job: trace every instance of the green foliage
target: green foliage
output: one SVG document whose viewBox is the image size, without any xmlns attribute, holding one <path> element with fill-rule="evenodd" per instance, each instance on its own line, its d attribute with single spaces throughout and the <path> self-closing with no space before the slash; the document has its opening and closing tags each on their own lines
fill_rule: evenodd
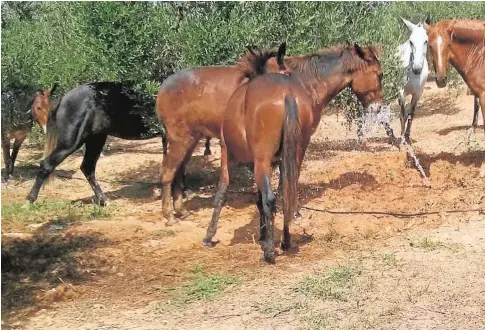
<svg viewBox="0 0 485 330">
<path fill-rule="evenodd" d="M 2 2 L 2 95 L 9 93 L 20 99 L 29 99 L 36 88 L 45 88 L 55 81 L 60 82 L 60 91 L 64 92 L 82 83 L 105 80 L 134 81 L 152 99 L 161 81 L 170 74 L 186 67 L 225 64 L 232 64 L 242 53 L 247 45 L 266 47 L 287 40 L 289 55 L 304 54 L 324 47 L 356 40 L 361 45 L 377 43 L 383 47 L 381 62 L 383 68 L 385 99 L 392 100 L 396 98 L 402 75 L 395 54 L 397 46 L 407 38 L 407 31 L 399 16 L 415 21 L 423 21 L 428 12 L 434 20 L 465 17 L 485 18 L 485 2 L 212 2 L 11 2 Z M 358 111 L 348 90 L 335 100 L 335 104 L 348 110 Z M 24 106 L 8 104 L 8 110 L 16 112 L 26 110 Z"/>
</svg>

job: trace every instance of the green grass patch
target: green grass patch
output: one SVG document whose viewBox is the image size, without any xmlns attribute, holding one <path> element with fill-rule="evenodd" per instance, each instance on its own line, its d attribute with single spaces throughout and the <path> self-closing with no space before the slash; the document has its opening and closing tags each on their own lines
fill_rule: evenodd
<svg viewBox="0 0 485 330">
<path fill-rule="evenodd" d="M 168 230 L 160 229 L 161 230 L 156 230 L 152 232 L 152 236 L 156 238 L 172 237 L 176 235 L 176 232 L 172 230 Z"/>
<path fill-rule="evenodd" d="M 92 204 L 74 203 L 67 201 L 57 201 L 46 199 L 32 204 L 21 203 L 3 204 L 1 209 L 2 221 L 5 223 L 14 222 L 37 223 L 56 218 L 71 218 L 79 220 L 89 219 L 108 218 L 112 211 L 110 207 L 102 207 Z"/>
<path fill-rule="evenodd" d="M 331 320 L 330 316 L 326 313 L 318 312 L 313 312 L 313 311 L 308 314 L 300 319 L 301 323 L 299 329 L 303 330 L 310 329 L 327 329 L 329 328 L 331 324 Z"/>
<path fill-rule="evenodd" d="M 395 266 L 397 263 L 396 257 L 396 253 L 394 252 L 387 252 L 382 255 L 382 260 L 385 265 L 390 266 Z"/>
<path fill-rule="evenodd" d="M 438 241 L 434 241 L 427 237 L 426 237 L 416 240 L 410 240 L 409 243 L 411 247 L 415 247 L 430 251 L 433 251 L 440 248 L 445 248 L 450 250 L 454 252 L 458 252 L 459 250 L 463 248 L 463 245 L 458 243 L 445 243 Z"/>
<path fill-rule="evenodd" d="M 237 285 L 241 282 L 239 278 L 222 273 L 212 274 L 207 274 L 204 270 L 202 265 L 196 265 L 193 271 L 194 275 L 191 281 L 181 287 L 174 290 L 173 295 L 175 302 L 187 303 L 204 300 L 212 300 L 214 299 L 228 288 L 232 286 Z"/>
<path fill-rule="evenodd" d="M 314 296 L 323 299 L 345 300 L 345 294 L 355 276 L 360 273 L 355 269 L 347 266 L 337 266 L 339 267 L 332 268 L 323 273 L 312 276 L 308 276 L 295 287 L 295 291 L 308 296 Z"/>
</svg>

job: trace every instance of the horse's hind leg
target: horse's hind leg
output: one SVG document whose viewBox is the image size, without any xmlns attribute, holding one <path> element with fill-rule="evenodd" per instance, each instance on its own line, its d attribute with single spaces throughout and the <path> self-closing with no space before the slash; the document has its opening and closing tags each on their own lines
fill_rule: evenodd
<svg viewBox="0 0 485 330">
<path fill-rule="evenodd" d="M 11 176 L 13 175 L 14 165 L 20 148 L 24 141 L 26 137 L 26 135 L 24 135 L 20 137 L 15 139 L 12 151 L 11 158 L 11 167 L 9 170 L 9 176 Z"/>
<path fill-rule="evenodd" d="M 206 236 L 203 240 L 203 244 L 207 246 L 213 246 L 212 240 L 217 230 L 217 224 L 219 220 L 222 207 L 229 182 L 229 157 L 227 148 L 221 140 L 221 171 L 219 183 L 217 192 L 214 201 L 214 209 L 210 224 L 207 230 Z"/>
<path fill-rule="evenodd" d="M 177 172 L 176 171 L 175 179 L 174 183 L 172 187 L 174 209 L 178 218 L 184 219 L 189 213 L 184 207 L 183 198 L 183 193 L 186 186 L 185 183 L 185 171 L 186 165 L 190 159 L 193 152 L 197 144 L 198 143 L 194 143 L 193 145 L 189 147 L 183 160 Z"/>
<path fill-rule="evenodd" d="M 262 197 L 262 208 L 265 216 L 266 238 L 263 249 L 264 251 L 264 259 L 266 262 L 273 263 L 275 254 L 274 249 L 274 216 L 276 209 L 276 198 L 271 188 L 270 177 L 270 160 L 266 161 L 257 160 L 254 165 L 254 172 L 257 185 Z"/>
<path fill-rule="evenodd" d="M 105 195 L 96 180 L 95 173 L 96 165 L 102 151 L 107 138 L 107 134 L 103 134 L 99 135 L 94 135 L 90 136 L 86 139 L 85 146 L 85 151 L 83 161 L 80 168 L 90 185 L 95 195 L 95 203 L 101 206 L 105 206 L 107 203 L 107 199 Z"/>
<path fill-rule="evenodd" d="M 210 144 L 211 137 L 210 139 L 210 137 L 206 137 L 205 147 L 204 154 L 205 155 L 211 155 Z"/>
<path fill-rule="evenodd" d="M 185 137 L 179 142 L 173 141 L 169 141 L 170 147 L 167 152 L 167 153 L 163 159 L 162 165 L 160 169 L 161 182 L 162 186 L 162 211 L 163 217 L 167 220 L 166 225 L 173 225 L 178 222 L 176 221 L 173 214 L 172 195 L 172 183 L 173 183 L 178 170 L 186 155 L 188 150 L 192 145 L 197 143 L 197 140 L 192 137 Z M 174 188 L 180 183 L 174 183 L 173 186 Z"/>
<path fill-rule="evenodd" d="M 261 191 L 258 190 L 258 198 L 257 205 L 260 217 L 260 221 L 259 225 L 260 233 L 259 241 L 264 242 L 266 239 L 266 219 L 263 207 L 263 200 Z"/>
</svg>

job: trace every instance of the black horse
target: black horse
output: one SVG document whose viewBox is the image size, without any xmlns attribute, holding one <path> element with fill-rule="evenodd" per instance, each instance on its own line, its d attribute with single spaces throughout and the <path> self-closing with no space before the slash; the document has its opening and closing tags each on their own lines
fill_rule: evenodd
<svg viewBox="0 0 485 330">
<path fill-rule="evenodd" d="M 158 125 L 151 125 L 150 121 L 157 122 L 154 111 L 154 99 L 137 90 L 131 83 L 109 82 L 95 82 L 78 86 L 66 93 L 54 110 L 50 112 L 47 124 L 47 134 L 44 159 L 40 164 L 40 168 L 33 187 L 27 198 L 32 204 L 37 198 L 40 188 L 44 182 L 54 170 L 64 159 L 84 145 L 85 149 L 81 170 L 86 177 L 95 194 L 95 202 L 100 205 L 106 205 L 107 199 L 96 180 L 95 173 L 96 165 L 108 135 L 131 140 L 143 140 L 162 135 Z"/>
</svg>

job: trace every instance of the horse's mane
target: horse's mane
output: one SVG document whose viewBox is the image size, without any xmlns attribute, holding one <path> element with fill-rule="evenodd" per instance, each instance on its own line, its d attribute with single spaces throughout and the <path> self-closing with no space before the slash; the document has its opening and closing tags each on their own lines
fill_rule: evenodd
<svg viewBox="0 0 485 330">
<path fill-rule="evenodd" d="M 270 48 L 262 50 L 254 49 L 248 51 L 236 62 L 236 67 L 246 78 L 252 79 L 257 76 L 266 73 L 266 64 L 272 57 L 276 57 L 278 52 L 278 48 Z"/>
<path fill-rule="evenodd" d="M 481 20 L 463 19 L 465 20 L 452 20 L 452 35 L 463 41 L 481 42 L 483 43 L 485 39 L 485 21 Z"/>
<path fill-rule="evenodd" d="M 448 20 L 441 20 L 434 25 L 439 26 L 449 32 L 453 37 L 466 42 L 484 42 L 485 36 L 485 21 L 476 19 L 452 19 Z"/>
<path fill-rule="evenodd" d="M 367 67 L 368 63 L 358 56 L 354 45 L 346 45 L 342 46 L 337 46 L 321 50 L 315 53 L 301 56 L 297 56 L 287 57 L 284 62 L 292 69 L 304 74 L 320 77 L 324 77 L 332 73 L 336 67 L 340 66 L 340 71 L 346 73 L 365 69 Z M 372 47 L 362 47 L 361 49 L 367 52 L 372 52 L 374 56 L 378 56 L 380 52 L 376 47 L 370 46 Z"/>
</svg>

